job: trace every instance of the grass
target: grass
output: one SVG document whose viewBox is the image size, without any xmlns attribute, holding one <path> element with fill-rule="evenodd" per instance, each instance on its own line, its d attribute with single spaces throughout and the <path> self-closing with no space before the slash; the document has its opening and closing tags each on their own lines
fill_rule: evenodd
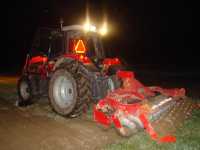
<svg viewBox="0 0 200 150">
<path fill-rule="evenodd" d="M 152 141 L 148 135 L 144 132 L 141 132 L 128 139 L 124 139 L 121 143 L 117 144 L 108 145 L 102 150 L 200 150 L 200 110 L 194 110 L 190 119 L 186 121 L 185 121 L 184 125 L 180 128 L 179 128 L 175 134 L 177 139 L 176 143 L 168 143 L 158 144 L 154 141 Z"/>
<path fill-rule="evenodd" d="M 1 100 L 5 99 L 9 101 L 15 99 L 16 99 L 17 95 L 16 86 L 17 85 L 13 83 L 13 84 L 0 83 L 0 96 Z"/>
<path fill-rule="evenodd" d="M 12 88 L 16 88 L 16 84 L 10 84 L 4 83 L 0 83 L 0 89 L 6 89 L 4 88 L 8 89 Z"/>
</svg>

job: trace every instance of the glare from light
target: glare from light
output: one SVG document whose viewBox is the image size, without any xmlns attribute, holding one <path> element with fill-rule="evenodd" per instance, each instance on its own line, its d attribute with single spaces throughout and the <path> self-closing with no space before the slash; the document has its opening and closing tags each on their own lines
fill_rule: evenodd
<svg viewBox="0 0 200 150">
<path fill-rule="evenodd" d="M 96 27 L 90 23 L 90 19 L 88 13 L 88 11 L 87 11 L 85 24 L 83 26 L 84 31 L 87 32 L 96 32 Z"/>
<path fill-rule="evenodd" d="M 84 29 L 86 32 L 90 32 L 88 31 L 92 32 L 96 32 L 96 26 L 93 25 L 92 26 L 88 20 L 84 25 Z"/>
<path fill-rule="evenodd" d="M 89 22 L 86 22 L 84 25 L 84 30 L 88 32 L 90 30 L 90 26 Z"/>
<path fill-rule="evenodd" d="M 96 32 L 96 27 L 94 25 L 90 25 L 90 31 L 95 32 Z"/>
<path fill-rule="evenodd" d="M 107 23 L 104 23 L 102 27 L 100 28 L 99 32 L 102 36 L 106 35 L 108 31 L 107 27 Z"/>
</svg>

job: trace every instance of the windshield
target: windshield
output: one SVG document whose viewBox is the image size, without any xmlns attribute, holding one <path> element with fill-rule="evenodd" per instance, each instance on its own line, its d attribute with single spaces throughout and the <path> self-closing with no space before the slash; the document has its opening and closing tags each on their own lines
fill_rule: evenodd
<svg viewBox="0 0 200 150">
<path fill-rule="evenodd" d="M 67 50 L 71 53 L 73 53 L 85 55 L 89 57 L 95 57 L 100 58 L 98 59 L 104 58 L 104 54 L 102 45 L 101 40 L 98 36 L 94 35 L 84 34 L 69 34 L 68 32 L 67 37 L 68 44 Z"/>
</svg>

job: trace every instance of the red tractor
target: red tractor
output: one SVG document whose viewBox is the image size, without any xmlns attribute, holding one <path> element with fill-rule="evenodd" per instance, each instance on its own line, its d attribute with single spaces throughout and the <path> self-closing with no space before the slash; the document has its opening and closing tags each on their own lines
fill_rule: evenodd
<svg viewBox="0 0 200 150">
<path fill-rule="evenodd" d="M 75 25 L 71 26 L 65 26 L 60 29 L 53 29 L 43 28 L 38 31 L 35 38 L 30 52 L 27 56 L 22 75 L 18 82 L 19 106 L 31 104 L 35 98 L 42 96 L 47 96 L 54 111 L 61 115 L 71 117 L 75 117 L 79 116 L 91 101 L 98 102 L 94 107 L 94 120 L 99 123 L 107 127 L 113 124 L 122 136 L 127 136 L 134 132 L 135 129 L 141 128 L 146 129 L 153 139 L 160 141 L 175 141 L 175 138 L 167 136 L 160 138 L 152 126 L 152 122 L 164 124 L 164 126 L 156 125 L 164 129 L 166 124 L 176 125 L 178 121 L 185 118 L 192 111 L 193 104 L 185 99 L 185 89 L 164 89 L 160 87 L 147 87 L 135 79 L 133 72 L 122 71 L 124 66 L 118 58 L 106 58 L 103 48 L 100 35 L 94 26 L 86 25 L 87 26 Z M 105 34 L 106 30 L 100 30 L 102 34 Z"/>
<path fill-rule="evenodd" d="M 29 53 L 27 56 L 22 75 L 18 83 L 19 105 L 24 105 L 31 104 L 34 98 L 41 96 L 48 96 L 52 108 L 59 114 L 64 116 L 75 117 L 79 116 L 83 110 L 89 103 L 92 100 L 98 100 L 106 96 L 108 92 L 120 86 L 120 82 L 116 78 L 115 74 L 117 70 L 121 69 L 123 66 L 118 58 L 107 58 L 106 59 L 101 41 L 101 37 L 94 26 L 89 26 L 74 25 L 70 26 L 64 26 L 59 29 L 42 28 L 38 30 Z"/>
</svg>

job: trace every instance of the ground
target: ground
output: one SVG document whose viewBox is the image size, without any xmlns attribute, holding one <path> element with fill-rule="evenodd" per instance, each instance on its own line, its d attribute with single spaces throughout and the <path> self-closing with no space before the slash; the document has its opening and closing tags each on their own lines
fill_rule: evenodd
<svg viewBox="0 0 200 150">
<path fill-rule="evenodd" d="M 114 143 L 120 140 L 121 137 L 116 134 L 112 129 L 106 132 L 97 126 L 88 115 L 84 115 L 82 118 L 76 119 L 67 119 L 58 115 L 52 111 L 51 107 L 48 104 L 48 100 L 44 98 L 39 99 L 35 104 L 26 108 L 15 107 L 15 101 L 17 100 L 16 93 L 16 86 L 17 77 L 0 77 L 0 119 L 0 146 L 2 150 L 53 150 L 57 149 L 62 150 L 75 150 L 82 149 L 80 150 L 89 149 L 98 149 L 104 146 L 104 145 Z"/>
<path fill-rule="evenodd" d="M 184 131 L 180 130 L 181 134 L 177 134 L 179 139 L 176 144 L 171 145 L 167 145 L 162 146 L 158 145 L 150 139 L 146 133 L 141 132 L 129 139 L 123 138 L 116 134 L 115 129 L 104 130 L 98 127 L 96 123 L 92 121 L 91 115 L 84 115 L 80 118 L 76 119 L 67 119 L 58 115 L 52 111 L 51 107 L 48 104 L 48 99 L 44 98 L 37 99 L 35 104 L 32 105 L 25 108 L 17 107 L 15 103 L 17 99 L 16 88 L 17 77 L 11 76 L 0 76 L 0 81 L 0 146 L 2 150 L 37 150 L 53 150 L 57 149 L 61 150 L 88 149 L 104 149 L 108 150 L 113 149 L 179 149 L 199 149 L 198 139 L 200 139 L 199 135 L 199 122 L 200 112 L 196 117 L 193 124 L 190 123 L 188 129 L 186 123 L 186 128 Z M 184 139 L 189 139 L 185 142 Z M 147 80 L 147 85 L 149 82 Z"/>
</svg>

